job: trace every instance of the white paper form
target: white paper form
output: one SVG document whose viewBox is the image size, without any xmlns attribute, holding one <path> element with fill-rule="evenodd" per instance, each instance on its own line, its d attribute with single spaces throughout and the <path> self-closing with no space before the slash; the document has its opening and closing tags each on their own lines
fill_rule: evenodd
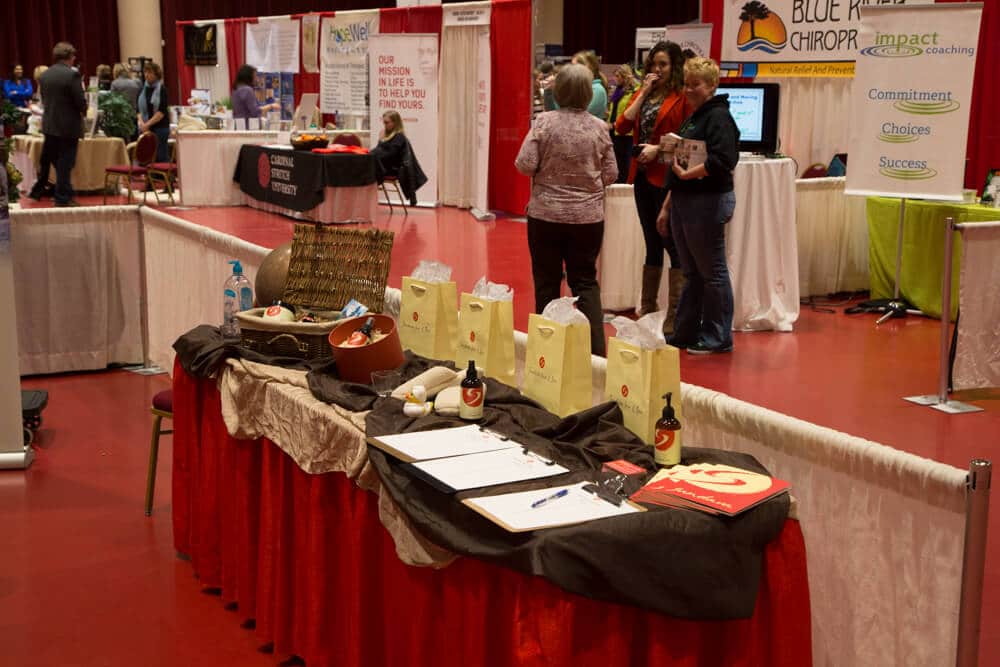
<svg viewBox="0 0 1000 667">
<path fill-rule="evenodd" d="M 626 501 L 617 506 L 582 488 L 591 482 L 581 482 L 576 484 L 484 497 L 464 499 L 463 503 L 511 532 L 520 532 L 575 524 L 598 519 L 641 512 L 642 508 Z M 549 497 L 564 489 L 568 491 L 565 496 L 551 500 L 533 509 L 532 503 Z"/>
<path fill-rule="evenodd" d="M 520 445 L 510 448 L 476 454 L 425 461 L 411 464 L 413 468 L 424 477 L 428 477 L 455 491 L 553 476 L 569 472 L 565 468 L 533 453 L 526 453 Z"/>
<path fill-rule="evenodd" d="M 511 448 L 522 449 L 520 445 L 488 430 L 481 430 L 477 425 L 459 427 L 382 436 L 368 439 L 370 444 L 408 462 L 458 456 Z"/>
</svg>

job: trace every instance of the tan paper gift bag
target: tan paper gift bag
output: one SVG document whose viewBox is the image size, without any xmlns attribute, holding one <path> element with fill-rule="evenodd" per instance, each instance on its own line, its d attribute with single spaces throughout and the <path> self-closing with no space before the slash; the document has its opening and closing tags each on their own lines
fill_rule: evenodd
<svg viewBox="0 0 1000 667">
<path fill-rule="evenodd" d="M 605 396 L 608 400 L 616 401 L 622 410 L 624 425 L 647 443 L 654 444 L 655 424 L 661 415 L 665 402 L 662 396 L 668 392 L 672 392 L 677 419 L 684 425 L 680 387 L 679 350 L 671 346 L 653 350 L 643 349 L 612 336 L 608 344 Z"/>
<path fill-rule="evenodd" d="M 563 325 L 535 313 L 529 316 L 527 345 L 522 393 L 561 417 L 589 408 L 592 403 L 592 380 L 590 342 L 590 328 L 588 324 Z"/>
<path fill-rule="evenodd" d="M 512 301 L 503 301 L 482 299 L 469 293 L 462 293 L 459 320 L 455 362 L 460 369 L 466 367 L 470 358 L 476 362 L 477 367 L 482 368 L 487 376 L 512 386 L 515 386 L 515 362 L 513 312 Z"/>
<path fill-rule="evenodd" d="M 450 360 L 455 358 L 455 343 L 458 315 L 456 307 L 457 301 L 457 288 L 455 282 L 429 283 L 404 276 L 402 285 L 399 323 L 399 338 L 404 349 L 409 349 L 418 355 L 437 360 Z"/>
</svg>

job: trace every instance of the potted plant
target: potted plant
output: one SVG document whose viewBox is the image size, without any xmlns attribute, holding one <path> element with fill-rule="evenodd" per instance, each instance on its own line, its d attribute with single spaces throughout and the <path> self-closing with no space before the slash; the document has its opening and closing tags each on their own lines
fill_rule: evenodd
<svg viewBox="0 0 1000 667">
<path fill-rule="evenodd" d="M 0 123 L 3 127 L 5 137 L 9 137 L 16 133 L 23 133 L 25 124 L 26 114 L 4 98 L 0 103 Z"/>
<path fill-rule="evenodd" d="M 101 94 L 99 101 L 99 110 L 101 114 L 100 126 L 107 137 L 120 137 L 127 143 L 136 132 L 136 114 L 130 102 L 123 96 L 115 92 Z"/>
<path fill-rule="evenodd" d="M 9 138 L 0 139 L 0 161 L 4 164 L 7 177 L 8 197 L 8 202 L 12 203 L 18 201 L 20 195 L 18 186 L 23 181 L 23 176 L 20 172 L 9 159 L 11 149 L 12 149 L 13 140 Z"/>
</svg>

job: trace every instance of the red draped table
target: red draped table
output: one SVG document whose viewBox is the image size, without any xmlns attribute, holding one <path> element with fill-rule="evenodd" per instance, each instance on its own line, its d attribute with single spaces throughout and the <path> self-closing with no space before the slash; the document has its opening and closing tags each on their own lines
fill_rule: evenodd
<svg viewBox="0 0 1000 667">
<path fill-rule="evenodd" d="M 188 556 L 202 586 L 221 588 L 224 602 L 235 602 L 242 619 L 255 619 L 255 632 L 262 642 L 273 642 L 276 654 L 302 656 L 308 667 L 368 665 L 486 666 L 561 665 L 609 667 L 613 665 L 750 666 L 811 665 L 811 626 L 804 542 L 798 521 L 788 520 L 780 537 L 767 546 L 755 613 L 749 620 L 688 622 L 634 607 L 593 600 L 564 591 L 546 580 L 471 558 L 461 558 L 444 569 L 410 567 L 399 560 L 391 537 L 380 523 L 376 495 L 360 489 L 343 473 L 309 475 L 269 440 L 236 440 L 227 433 L 215 380 L 194 379 L 177 366 L 174 377 L 173 525 L 176 550 Z M 651 576 L 671 576 L 669 562 Z"/>
</svg>

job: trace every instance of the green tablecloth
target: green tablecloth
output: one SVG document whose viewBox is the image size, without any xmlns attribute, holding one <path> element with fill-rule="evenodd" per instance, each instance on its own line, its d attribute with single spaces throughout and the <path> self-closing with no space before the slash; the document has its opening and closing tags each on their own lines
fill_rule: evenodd
<svg viewBox="0 0 1000 667">
<path fill-rule="evenodd" d="M 956 222 L 1000 221 L 1000 210 L 984 206 L 915 200 L 906 200 L 900 287 L 901 296 L 929 316 L 940 318 L 942 309 L 941 300 L 944 254 L 944 220 L 952 216 Z M 889 298 L 893 296 L 899 211 L 900 200 L 896 198 L 868 197 L 866 208 L 869 236 L 870 291 L 872 299 Z M 961 235 L 956 233 L 954 238 L 951 309 L 951 320 L 957 313 L 961 250 Z"/>
</svg>

